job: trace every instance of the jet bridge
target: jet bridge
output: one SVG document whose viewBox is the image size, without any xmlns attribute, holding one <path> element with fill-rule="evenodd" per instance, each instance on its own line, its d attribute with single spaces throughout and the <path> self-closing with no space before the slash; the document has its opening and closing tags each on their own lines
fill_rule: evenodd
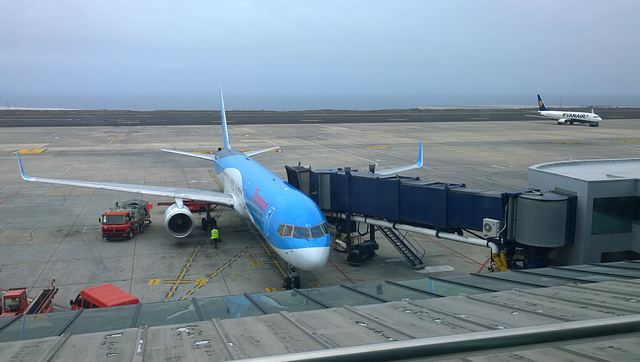
<svg viewBox="0 0 640 362">
<path fill-rule="evenodd" d="M 549 266 L 549 253 L 555 248 L 574 243 L 575 237 L 576 196 L 551 192 L 543 193 L 533 189 L 505 192 L 469 188 L 464 185 L 421 180 L 419 178 L 376 174 L 372 172 L 358 172 L 347 167 L 335 169 L 313 170 L 309 168 L 286 166 L 289 183 L 303 192 L 318 204 L 330 223 L 336 225 L 337 230 L 347 235 L 347 247 L 359 254 L 365 259 L 372 256 L 371 247 L 358 253 L 358 245 L 351 241 L 350 235 L 358 229 L 356 222 L 369 224 L 371 241 L 375 242 L 375 231 L 376 226 L 414 268 L 423 267 L 422 259 L 424 255 L 411 240 L 410 233 L 419 233 L 491 248 L 492 259 L 499 270 L 536 268 Z M 352 252 L 348 259 L 359 257 Z"/>
</svg>

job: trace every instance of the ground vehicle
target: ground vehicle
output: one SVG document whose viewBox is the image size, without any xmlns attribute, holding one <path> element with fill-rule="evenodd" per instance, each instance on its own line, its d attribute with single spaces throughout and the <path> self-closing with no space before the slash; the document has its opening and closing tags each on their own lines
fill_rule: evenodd
<svg viewBox="0 0 640 362">
<path fill-rule="evenodd" d="M 144 231 L 151 223 L 149 212 L 153 205 L 143 200 L 128 200 L 119 205 L 117 201 L 115 206 L 103 214 L 99 220 L 102 226 L 102 237 L 106 239 L 131 239 L 133 235 Z"/>
<path fill-rule="evenodd" d="M 53 286 L 54 280 L 52 280 L 49 288 L 42 290 L 29 304 L 26 293 L 26 288 L 14 288 L 9 290 L 3 297 L 3 303 L 4 313 L 0 314 L 0 317 L 15 316 L 22 314 L 27 315 L 27 314 L 48 313 L 53 310 L 52 301 L 58 289 Z"/>
<path fill-rule="evenodd" d="M 74 300 L 70 300 L 71 310 L 107 307 L 125 305 L 136 304 L 140 303 L 138 298 L 110 284 L 101 285 L 92 287 L 82 290 Z"/>
</svg>

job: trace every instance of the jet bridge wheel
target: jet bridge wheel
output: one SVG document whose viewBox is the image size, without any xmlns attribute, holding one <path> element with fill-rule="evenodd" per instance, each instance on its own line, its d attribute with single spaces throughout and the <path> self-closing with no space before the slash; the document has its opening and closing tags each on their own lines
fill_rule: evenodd
<svg viewBox="0 0 640 362">
<path fill-rule="evenodd" d="M 359 252 L 357 251 L 354 251 L 350 252 L 347 258 L 347 263 L 351 266 L 358 267 L 362 265 L 363 259 Z"/>
</svg>

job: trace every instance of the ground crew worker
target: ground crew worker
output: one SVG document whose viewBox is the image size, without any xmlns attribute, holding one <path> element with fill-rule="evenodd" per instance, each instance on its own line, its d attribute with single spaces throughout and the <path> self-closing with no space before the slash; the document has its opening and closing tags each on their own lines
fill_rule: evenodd
<svg viewBox="0 0 640 362">
<path fill-rule="evenodd" d="M 211 237 L 210 242 L 213 246 L 214 244 L 217 249 L 217 245 L 219 240 L 219 233 L 218 229 L 214 227 L 211 231 Z"/>
</svg>

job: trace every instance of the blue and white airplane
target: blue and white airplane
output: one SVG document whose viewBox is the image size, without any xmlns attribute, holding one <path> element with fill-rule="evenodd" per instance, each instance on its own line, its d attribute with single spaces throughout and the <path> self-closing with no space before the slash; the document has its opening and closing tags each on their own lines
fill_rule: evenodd
<svg viewBox="0 0 640 362">
<path fill-rule="evenodd" d="M 156 195 L 173 198 L 175 202 L 164 212 L 165 227 L 169 233 L 175 237 L 186 237 L 193 230 L 195 223 L 192 213 L 183 203 L 184 198 L 233 208 L 242 217 L 249 219 L 281 258 L 290 264 L 290 276 L 285 279 L 285 288 L 300 287 L 300 280 L 295 268 L 312 271 L 322 268 L 327 263 L 330 247 L 330 237 L 327 223 L 319 207 L 307 196 L 250 158 L 251 156 L 279 148 L 274 147 L 243 153 L 230 147 L 222 90 L 220 89 L 223 147 L 214 155 L 162 149 L 163 151 L 201 158 L 212 161 L 217 179 L 223 188 L 223 192 L 183 188 L 84 181 L 80 181 L 27 176 L 24 171 L 18 150 L 16 151 L 21 175 L 24 180 L 29 181 Z M 419 159 L 416 164 L 388 170 L 384 173 L 401 171 L 422 166 L 422 147 L 420 147 Z"/>
<path fill-rule="evenodd" d="M 538 114 L 543 117 L 557 119 L 557 124 L 561 125 L 566 124 L 573 125 L 573 123 L 585 123 L 592 127 L 598 127 L 600 121 L 602 121 L 602 118 L 593 112 L 593 107 L 590 112 L 555 111 L 551 111 L 547 109 L 540 95 L 538 93 L 538 103 L 539 109 Z"/>
</svg>

